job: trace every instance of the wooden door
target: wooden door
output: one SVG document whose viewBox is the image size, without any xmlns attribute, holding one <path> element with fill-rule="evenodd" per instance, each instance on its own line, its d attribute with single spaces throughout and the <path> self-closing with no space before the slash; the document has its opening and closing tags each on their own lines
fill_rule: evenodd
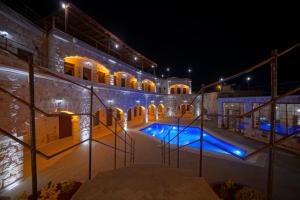
<svg viewBox="0 0 300 200">
<path fill-rule="evenodd" d="M 59 118 L 59 138 L 63 138 L 67 137 L 72 136 L 72 116 L 70 115 L 64 114 L 66 115 L 60 115 Z"/>
<path fill-rule="evenodd" d="M 107 126 L 112 126 L 112 122 L 113 118 L 112 120 L 113 110 L 110 108 L 109 108 L 105 111 L 107 111 L 107 121 L 106 122 Z"/>
</svg>

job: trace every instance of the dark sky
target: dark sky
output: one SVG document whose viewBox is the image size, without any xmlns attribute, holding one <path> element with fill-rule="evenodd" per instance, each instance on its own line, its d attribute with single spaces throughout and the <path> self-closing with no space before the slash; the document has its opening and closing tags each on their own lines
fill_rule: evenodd
<svg viewBox="0 0 300 200">
<path fill-rule="evenodd" d="M 300 41 L 300 14 L 297 4 L 283 3 L 277 4 L 273 2 L 265 5 L 260 2 L 249 1 L 250 3 L 241 0 L 239 4 L 221 3 L 211 1 L 210 5 L 198 2 L 204 1 L 179 1 L 183 3 L 161 3 L 165 1 L 141 1 L 137 2 L 127 1 L 111 1 L 73 0 L 72 2 L 132 47 L 158 64 L 160 74 L 165 72 L 166 67 L 171 67 L 171 76 L 187 77 L 187 68 L 192 68 L 193 87 L 198 89 L 202 82 L 206 84 L 240 71 L 270 56 L 271 50 L 275 48 L 282 50 Z M 300 49 L 279 60 L 279 83 L 281 87 L 299 85 L 299 78 L 300 60 Z M 60 7 L 59 1 L 41 1 L 9 0 L 25 3 L 42 16 Z M 248 75 L 252 77 L 251 87 L 265 88 L 269 81 L 269 68 L 267 64 L 264 68 Z M 245 76 L 232 82 L 245 87 Z"/>
</svg>

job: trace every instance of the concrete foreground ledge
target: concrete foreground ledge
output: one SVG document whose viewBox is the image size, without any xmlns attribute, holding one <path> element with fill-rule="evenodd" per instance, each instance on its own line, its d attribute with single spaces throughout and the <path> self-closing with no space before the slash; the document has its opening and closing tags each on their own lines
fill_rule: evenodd
<svg viewBox="0 0 300 200">
<path fill-rule="evenodd" d="M 163 167 L 155 165 L 137 165 L 133 167 L 123 168 L 117 170 L 100 173 L 90 181 L 85 182 L 74 196 L 73 199 L 75 200 L 92 199 L 111 200 L 166 200 L 170 199 L 175 200 L 197 200 L 215 200 L 219 199 L 205 179 L 193 176 L 190 171 L 180 169 Z"/>
</svg>

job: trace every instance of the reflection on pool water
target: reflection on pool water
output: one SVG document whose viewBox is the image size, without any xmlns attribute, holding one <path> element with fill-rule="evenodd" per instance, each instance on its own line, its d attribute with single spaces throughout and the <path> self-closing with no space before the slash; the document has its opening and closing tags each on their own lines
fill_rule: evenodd
<svg viewBox="0 0 300 200">
<path fill-rule="evenodd" d="M 212 151 L 220 153 L 226 153 L 230 152 L 235 155 L 240 157 L 244 157 L 246 156 L 246 152 L 245 150 L 235 146 L 213 136 L 207 132 L 203 130 L 203 139 L 204 137 L 203 148 L 205 150 Z M 171 139 L 176 136 L 176 135 L 178 131 L 177 125 L 165 124 L 161 124 L 155 123 L 151 125 L 140 130 L 140 131 L 145 133 L 148 135 L 153 136 L 161 140 L 164 138 L 164 137 L 168 132 L 170 129 L 170 139 Z M 180 145 L 185 145 L 196 140 L 200 140 L 200 128 L 196 127 L 189 127 L 180 133 L 179 142 Z M 192 144 L 188 145 L 189 147 L 200 148 L 200 142 L 197 142 Z M 177 144 L 177 138 L 176 138 L 171 141 L 171 144 Z M 184 126 L 179 126 L 179 131 L 183 130 Z M 165 141 L 168 141 L 167 137 Z M 225 149 L 227 151 L 225 151 L 221 149 Z"/>
<path fill-rule="evenodd" d="M 286 125 L 278 123 L 276 123 L 275 126 L 275 132 L 282 135 L 289 134 L 291 134 L 295 132 L 300 130 L 300 126 L 290 126 L 286 127 Z M 259 129 L 263 130 L 264 131 L 270 131 L 271 129 L 271 124 L 268 122 L 261 122 L 259 125 Z M 299 135 L 298 136 L 299 138 Z"/>
</svg>

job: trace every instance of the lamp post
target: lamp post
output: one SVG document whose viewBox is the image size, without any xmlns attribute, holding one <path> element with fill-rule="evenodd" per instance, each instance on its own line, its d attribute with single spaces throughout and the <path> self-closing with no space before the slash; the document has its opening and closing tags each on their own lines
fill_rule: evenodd
<svg viewBox="0 0 300 200">
<path fill-rule="evenodd" d="M 170 74 L 169 75 L 170 71 L 170 68 L 168 67 L 166 68 L 167 76 L 168 78 Z"/>
<path fill-rule="evenodd" d="M 192 69 L 190 68 L 188 68 L 188 72 L 187 70 L 189 78 L 191 78 Z"/>
<path fill-rule="evenodd" d="M 153 65 L 151 65 L 151 67 L 153 70 L 153 75 L 155 76 L 156 75 L 155 70 L 155 66 Z"/>
<path fill-rule="evenodd" d="M 246 77 L 246 81 L 248 86 L 248 91 L 250 87 L 250 85 L 251 77 L 247 76 L 249 77 Z"/>
<path fill-rule="evenodd" d="M 67 28 L 68 14 L 68 10 L 70 6 L 70 4 L 68 3 L 62 3 L 62 9 L 63 7 L 65 14 L 65 18 L 64 16 L 65 20 L 65 24 L 64 26 L 65 30 L 65 33 L 67 33 Z"/>
</svg>

